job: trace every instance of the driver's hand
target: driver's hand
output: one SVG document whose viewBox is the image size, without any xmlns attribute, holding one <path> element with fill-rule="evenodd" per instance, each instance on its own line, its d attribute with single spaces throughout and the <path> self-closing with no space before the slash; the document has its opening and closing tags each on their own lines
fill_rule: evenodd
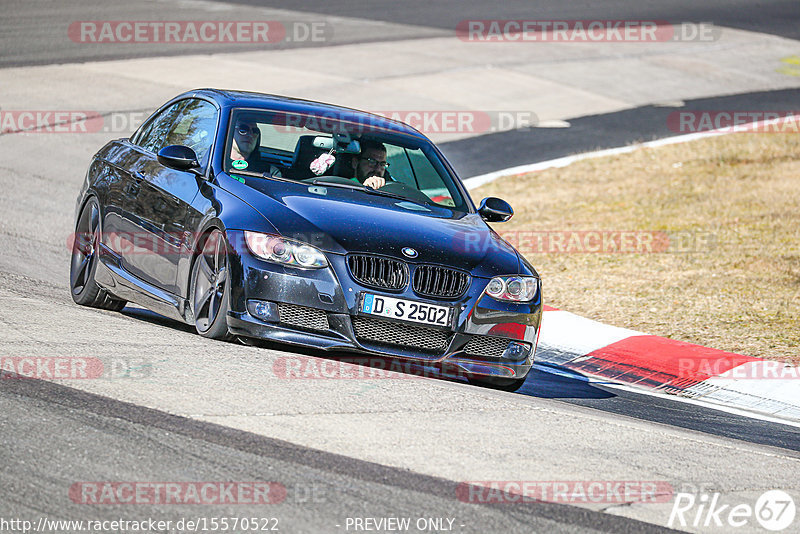
<svg viewBox="0 0 800 534">
<path fill-rule="evenodd" d="M 379 189 L 385 185 L 386 181 L 384 177 L 376 176 L 371 176 L 365 180 L 363 185 L 371 187 L 374 189 Z"/>
</svg>

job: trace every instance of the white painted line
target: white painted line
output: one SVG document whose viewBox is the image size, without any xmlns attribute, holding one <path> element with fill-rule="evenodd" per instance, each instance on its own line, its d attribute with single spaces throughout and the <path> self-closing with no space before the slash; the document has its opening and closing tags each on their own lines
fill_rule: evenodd
<svg viewBox="0 0 800 534">
<path fill-rule="evenodd" d="M 787 418 L 800 419 L 800 368 L 781 362 L 763 360 L 744 363 L 726 372 L 709 378 L 684 390 L 682 394 L 707 400 L 754 409 Z"/>
<path fill-rule="evenodd" d="M 612 388 L 639 394 L 647 395 L 667 400 L 695 405 L 739 416 L 800 428 L 800 421 L 786 419 L 731 406 L 717 402 L 693 398 L 683 397 L 648 389 L 615 382 L 598 381 L 589 376 L 576 377 L 573 373 L 563 372 L 556 368 L 552 368 L 545 365 L 533 365 L 538 370 L 550 374 L 580 380 L 597 385 L 603 385 Z"/>
<path fill-rule="evenodd" d="M 669 400 L 701 406 L 723 412 L 741 416 L 785 425 L 800 428 L 800 421 L 776 417 L 769 414 L 752 411 L 746 408 L 739 408 L 718 402 L 702 400 L 702 399 L 678 396 L 671 394 L 625 384 L 614 383 L 612 384 L 604 384 L 610 387 L 635 393 L 644 394 Z"/>
</svg>

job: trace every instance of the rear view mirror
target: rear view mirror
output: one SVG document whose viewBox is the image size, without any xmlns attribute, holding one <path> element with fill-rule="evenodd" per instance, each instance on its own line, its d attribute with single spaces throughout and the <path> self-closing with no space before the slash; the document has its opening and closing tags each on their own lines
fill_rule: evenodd
<svg viewBox="0 0 800 534">
<path fill-rule="evenodd" d="M 329 150 L 333 147 L 333 140 L 331 137 L 321 136 L 317 136 L 313 138 L 312 144 L 314 147 Z"/>
<path fill-rule="evenodd" d="M 196 154 L 192 148 L 180 145 L 171 145 L 161 149 L 158 153 L 157 158 L 161 164 L 174 169 L 184 171 L 194 171 L 200 167 Z"/>
<path fill-rule="evenodd" d="M 484 221 L 491 222 L 504 222 L 510 219 L 513 215 L 513 208 L 504 200 L 494 197 L 487 197 L 482 200 L 478 212 Z"/>
<path fill-rule="evenodd" d="M 317 136 L 314 138 L 312 143 L 314 147 L 331 151 L 335 146 L 335 152 L 342 154 L 360 154 L 360 143 L 356 140 L 352 140 L 348 134 L 337 134 L 339 133 L 333 135 L 333 137 L 321 136 Z"/>
<path fill-rule="evenodd" d="M 343 133 L 335 133 L 333 135 L 337 146 L 337 150 L 339 153 L 350 154 L 359 154 L 361 150 L 360 143 L 358 140 L 353 140 L 349 134 Z"/>
</svg>

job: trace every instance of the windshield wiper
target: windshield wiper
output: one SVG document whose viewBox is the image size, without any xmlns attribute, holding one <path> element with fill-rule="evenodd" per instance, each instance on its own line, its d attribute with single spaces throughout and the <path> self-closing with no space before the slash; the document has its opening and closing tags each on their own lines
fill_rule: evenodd
<svg viewBox="0 0 800 534">
<path fill-rule="evenodd" d="M 313 185 L 317 185 L 335 187 L 350 189 L 355 190 L 360 190 L 365 191 L 366 187 L 360 184 L 354 183 L 356 182 L 350 183 L 339 182 L 335 181 L 322 179 L 316 179 L 311 182 Z"/>
<path fill-rule="evenodd" d="M 267 172 L 260 173 L 251 171 L 243 170 L 235 170 L 235 169 L 228 172 L 228 174 L 237 174 L 254 177 L 279 181 L 293 183 L 297 184 L 302 182 L 291 179 L 273 175 Z"/>
<path fill-rule="evenodd" d="M 419 201 L 402 195 L 381 190 L 355 183 L 348 183 L 333 181 L 322 179 L 318 179 L 311 182 L 315 185 L 330 186 L 362 191 L 371 194 L 419 203 Z"/>
<path fill-rule="evenodd" d="M 364 188 L 367 193 L 372 194 L 409 201 L 419 203 L 419 202 L 413 199 L 399 194 L 387 192 L 380 189 L 375 189 L 371 187 L 365 186 Z"/>
</svg>

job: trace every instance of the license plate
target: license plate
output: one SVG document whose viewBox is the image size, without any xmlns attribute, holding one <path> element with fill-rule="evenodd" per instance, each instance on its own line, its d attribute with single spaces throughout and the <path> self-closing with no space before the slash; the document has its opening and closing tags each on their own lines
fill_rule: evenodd
<svg viewBox="0 0 800 534">
<path fill-rule="evenodd" d="M 362 313 L 429 325 L 449 327 L 451 323 L 452 307 L 433 305 L 408 300 L 370 294 L 364 294 L 360 309 Z"/>
</svg>

